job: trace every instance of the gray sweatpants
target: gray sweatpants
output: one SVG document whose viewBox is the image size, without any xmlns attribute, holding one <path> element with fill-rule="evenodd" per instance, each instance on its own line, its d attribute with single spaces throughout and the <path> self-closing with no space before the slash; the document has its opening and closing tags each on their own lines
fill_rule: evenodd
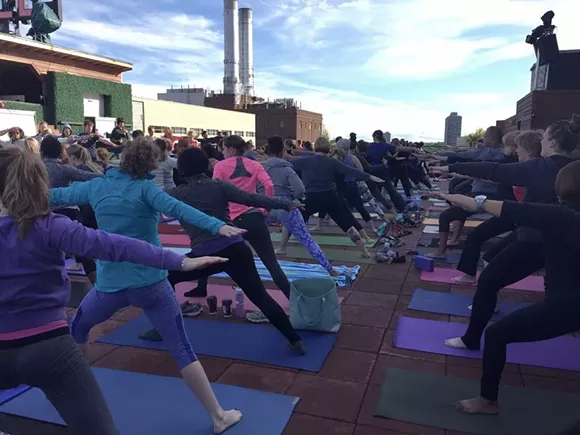
<svg viewBox="0 0 580 435">
<path fill-rule="evenodd" d="M 64 335 L 19 348 L 0 350 L 0 389 L 10 389 L 22 384 L 40 388 L 75 435 L 119 435 L 98 384 L 83 354 L 70 335 Z"/>
</svg>

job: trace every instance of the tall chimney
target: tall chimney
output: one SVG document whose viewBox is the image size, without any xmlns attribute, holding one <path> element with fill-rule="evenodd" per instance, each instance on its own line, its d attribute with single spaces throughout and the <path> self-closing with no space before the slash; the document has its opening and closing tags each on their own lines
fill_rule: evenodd
<svg viewBox="0 0 580 435">
<path fill-rule="evenodd" d="M 239 11 L 240 19 L 239 23 L 240 45 L 240 80 L 242 85 L 243 91 L 245 95 L 254 96 L 254 66 L 253 43 L 253 11 L 249 8 L 241 8 Z"/>
<path fill-rule="evenodd" d="M 224 88 L 224 94 L 230 94 L 239 95 L 239 33 L 238 0 L 224 0 Z"/>
</svg>

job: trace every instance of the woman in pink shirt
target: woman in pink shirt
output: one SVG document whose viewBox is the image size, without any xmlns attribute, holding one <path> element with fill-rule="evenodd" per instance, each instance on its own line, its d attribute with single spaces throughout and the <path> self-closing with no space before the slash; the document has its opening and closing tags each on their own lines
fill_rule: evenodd
<svg viewBox="0 0 580 435">
<path fill-rule="evenodd" d="M 255 161 L 242 156 L 247 150 L 247 144 L 240 136 L 230 136 L 224 139 L 224 148 L 223 152 L 225 160 L 218 162 L 214 168 L 213 178 L 230 182 L 242 190 L 253 193 L 258 193 L 258 182 L 263 188 L 265 195 L 270 197 L 274 195 L 274 187 L 272 181 L 263 166 Z M 235 203 L 230 203 L 230 217 L 236 226 L 247 230 L 243 237 L 251 245 L 270 273 L 275 284 L 288 298 L 290 294 L 290 284 L 285 274 L 279 264 L 270 238 L 270 234 L 266 221 L 266 212 L 262 209 L 258 209 Z"/>
</svg>

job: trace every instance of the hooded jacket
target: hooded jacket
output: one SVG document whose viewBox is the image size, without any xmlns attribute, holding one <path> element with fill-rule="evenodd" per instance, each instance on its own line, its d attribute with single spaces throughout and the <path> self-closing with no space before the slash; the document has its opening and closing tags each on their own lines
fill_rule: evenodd
<svg viewBox="0 0 580 435">
<path fill-rule="evenodd" d="M 299 199 L 303 197 L 305 193 L 305 188 L 302 181 L 295 171 L 293 165 L 289 162 L 283 159 L 274 157 L 268 159 L 263 165 L 271 179 L 274 186 L 274 196 L 280 197 L 281 196 L 289 197 L 293 199 Z"/>
</svg>

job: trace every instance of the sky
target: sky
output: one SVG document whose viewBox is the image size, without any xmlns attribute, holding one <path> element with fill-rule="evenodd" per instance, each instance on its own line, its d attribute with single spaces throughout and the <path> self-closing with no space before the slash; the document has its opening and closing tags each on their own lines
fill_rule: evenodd
<svg viewBox="0 0 580 435">
<path fill-rule="evenodd" d="M 567 0 L 241 0 L 239 6 L 253 8 L 256 95 L 265 98 L 295 98 L 304 109 L 322 113 L 325 125 L 331 136 L 345 136 L 352 131 L 367 139 L 375 129 L 390 131 L 395 136 L 429 142 L 443 140 L 445 117 L 454 110 L 463 116 L 463 135 L 515 114 L 517 100 L 529 92 L 531 66 L 535 60 L 532 46 L 524 42 L 525 36 L 541 22 L 540 17 L 549 9 L 554 10 L 560 49 L 580 49 L 580 31 L 576 25 L 580 16 L 580 1 Z M 53 35 L 53 43 L 134 63 L 134 70 L 124 75 L 124 81 L 133 85 L 133 95 L 156 99 L 156 94 L 171 86 L 192 86 L 221 90 L 223 75 L 223 0 L 63 0 L 64 20 L 62 28 Z"/>
</svg>

